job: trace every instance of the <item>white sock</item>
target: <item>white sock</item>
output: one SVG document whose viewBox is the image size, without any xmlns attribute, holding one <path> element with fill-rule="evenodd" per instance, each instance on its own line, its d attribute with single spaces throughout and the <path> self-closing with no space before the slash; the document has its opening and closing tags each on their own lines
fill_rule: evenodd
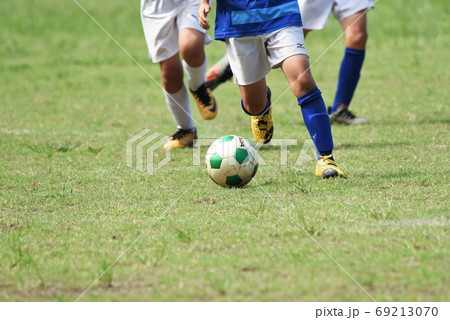
<svg viewBox="0 0 450 320">
<path fill-rule="evenodd" d="M 165 99 L 168 107 L 178 128 L 186 130 L 194 128 L 193 118 L 190 106 L 189 98 L 186 87 L 183 82 L 182 88 L 176 93 L 170 94 L 165 91 L 164 92 Z"/>
<path fill-rule="evenodd" d="M 207 69 L 207 64 L 206 57 L 204 62 L 201 66 L 197 67 L 192 67 L 187 64 L 184 60 L 182 61 L 183 67 L 186 73 L 187 73 L 189 86 L 192 91 L 196 91 L 204 82 Z"/>
</svg>

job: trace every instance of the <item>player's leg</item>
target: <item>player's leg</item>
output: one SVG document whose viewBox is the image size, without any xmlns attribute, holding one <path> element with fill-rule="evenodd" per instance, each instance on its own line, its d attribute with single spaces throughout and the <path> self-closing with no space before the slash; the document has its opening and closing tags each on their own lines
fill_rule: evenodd
<svg viewBox="0 0 450 320">
<path fill-rule="evenodd" d="M 242 99 L 241 102 L 241 107 L 245 113 L 251 116 L 251 126 L 253 135 L 258 142 L 266 144 L 272 139 L 274 127 L 272 118 L 271 97 L 271 92 L 269 87 L 267 86 L 265 78 L 263 78 L 255 83 L 248 85 L 240 85 L 239 87 Z"/>
<path fill-rule="evenodd" d="M 210 89 L 206 88 L 204 81 L 207 67 L 206 56 L 204 50 L 205 34 L 197 30 L 186 28 L 180 30 L 180 49 L 183 60 L 183 66 L 188 76 L 188 81 L 190 90 L 197 104 L 200 113 L 203 118 L 209 120 L 215 118 L 217 114 L 217 103 Z"/>
<path fill-rule="evenodd" d="M 156 10 L 150 1 L 142 1 L 141 12 L 141 16 L 144 33 L 148 47 L 150 57 L 154 63 L 160 63 L 160 68 L 164 90 L 163 91 L 168 108 L 170 111 L 178 129 L 176 133 L 171 136 L 169 142 L 163 147 L 168 148 L 181 148 L 192 145 L 193 141 L 196 136 L 196 130 L 194 125 L 187 91 L 183 83 L 183 71 L 179 57 L 178 38 L 178 31 L 173 21 L 173 17 L 169 14 L 164 15 L 165 20 L 161 20 L 162 12 Z"/>
<path fill-rule="evenodd" d="M 240 38 L 234 38 L 226 39 L 227 53 L 230 61 L 230 65 L 235 77 L 235 81 L 239 86 L 242 98 L 241 102 L 241 106 L 244 112 L 251 116 L 251 124 L 252 132 L 256 140 L 261 143 L 268 143 L 272 138 L 274 129 L 272 120 L 271 97 L 270 89 L 266 86 L 265 76 L 271 69 L 267 59 L 263 39 L 259 37 L 244 37 Z"/>
<path fill-rule="evenodd" d="M 258 115 L 262 113 L 266 109 L 267 105 L 267 95 L 265 94 L 267 90 L 267 86 L 265 78 L 263 78 L 255 83 L 247 85 L 239 85 L 239 87 L 242 99 L 242 107 L 247 114 L 254 115 Z"/>
<path fill-rule="evenodd" d="M 303 34 L 305 39 L 306 37 L 312 30 L 307 29 L 303 29 Z"/>
<path fill-rule="evenodd" d="M 196 139 L 196 130 L 194 126 L 188 93 L 183 81 L 183 70 L 178 52 L 175 55 L 168 59 L 160 62 L 160 68 L 164 91 L 165 100 L 168 107 L 177 126 L 178 131 L 170 137 L 169 142 L 163 146 L 167 149 L 182 148 L 189 146 L 193 146 L 194 139 Z"/>
<path fill-rule="evenodd" d="M 319 159 L 316 165 L 316 170 L 315 174 L 323 178 L 338 177 L 345 177 L 345 173 L 340 169 L 334 160 L 332 153 L 333 151 L 333 141 L 330 122 L 321 92 L 316 85 L 309 68 L 309 61 L 307 55 L 297 55 L 287 58 L 281 65 L 283 72 L 284 72 L 294 94 L 301 109 L 305 125 L 317 149 L 319 155 Z"/>
<path fill-rule="evenodd" d="M 305 55 L 299 54 L 288 58 L 280 65 L 284 73 L 301 109 L 304 122 L 319 154 L 319 159 L 316 166 L 316 175 L 324 178 L 337 177 L 345 177 L 344 173 L 337 165 L 332 155 L 333 149 L 333 141 L 330 123 L 325 104 L 320 91 L 317 87 L 309 68 L 309 58 Z"/>
<path fill-rule="evenodd" d="M 332 156 L 333 148 L 333 141 L 330 123 L 325 104 L 320 91 L 318 88 L 310 71 L 309 58 L 304 47 L 304 40 L 301 28 L 295 27 L 290 27 L 280 30 L 269 38 L 267 48 L 271 62 L 275 67 L 279 65 L 285 75 L 291 89 L 294 94 L 301 109 L 304 121 L 306 126 L 319 154 L 319 158 L 316 168 L 316 175 L 326 178 L 339 176 L 345 177 L 344 173 L 336 164 Z"/>
<path fill-rule="evenodd" d="M 207 62 L 204 49 L 205 41 L 205 30 L 201 28 L 198 24 L 196 17 L 198 9 L 198 1 L 186 1 L 185 8 L 181 10 L 177 17 L 177 23 L 179 30 L 179 44 L 181 55 L 183 59 L 183 65 L 188 77 L 189 88 L 197 104 L 200 113 L 203 118 L 209 120 L 215 118 L 217 114 L 217 104 L 210 89 L 206 88 L 204 83 L 207 66 Z"/>
<path fill-rule="evenodd" d="M 160 70 L 162 81 L 163 87 L 166 92 L 171 94 L 175 93 L 179 91 L 183 85 L 183 70 L 179 56 L 178 52 L 166 60 L 160 62 Z"/>
<path fill-rule="evenodd" d="M 345 33 L 345 40 L 346 46 L 344 56 L 340 68 L 337 88 L 334 101 L 330 110 L 330 119 L 332 122 L 341 123 L 349 125 L 358 124 L 366 124 L 369 120 L 356 116 L 348 110 L 358 84 L 365 56 L 365 49 L 368 36 L 367 33 L 367 25 L 366 8 L 345 18 L 341 22 L 341 26 Z"/>
<path fill-rule="evenodd" d="M 289 84 L 292 91 L 297 98 L 316 88 L 316 84 L 310 70 L 309 65 L 309 59 L 307 55 L 303 54 L 297 54 L 291 56 L 287 58 L 282 62 L 280 66 Z"/>
<path fill-rule="evenodd" d="M 204 76 L 206 72 L 206 55 L 204 49 L 205 34 L 198 31 L 194 29 L 184 28 L 179 31 L 179 46 L 181 55 L 183 59 L 183 64 L 192 70 L 188 75 L 189 85 L 192 90 L 196 90 L 204 82 L 204 78 L 201 76 Z"/>
<path fill-rule="evenodd" d="M 368 37 L 367 28 L 367 15 L 366 10 L 362 10 L 344 19 L 341 23 L 342 28 L 345 32 L 345 37 L 346 47 L 357 50 L 365 50 L 366 45 Z"/>
</svg>

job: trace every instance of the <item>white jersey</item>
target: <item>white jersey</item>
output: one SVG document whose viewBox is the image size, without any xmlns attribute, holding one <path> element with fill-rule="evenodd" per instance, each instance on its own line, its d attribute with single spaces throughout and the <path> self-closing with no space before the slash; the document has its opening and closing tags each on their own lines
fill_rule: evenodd
<svg viewBox="0 0 450 320">
<path fill-rule="evenodd" d="M 372 0 L 298 0 L 300 8 L 304 29 L 313 30 L 319 30 L 324 29 L 330 13 L 332 12 L 336 19 L 341 22 L 346 18 L 362 10 L 374 7 Z"/>
</svg>

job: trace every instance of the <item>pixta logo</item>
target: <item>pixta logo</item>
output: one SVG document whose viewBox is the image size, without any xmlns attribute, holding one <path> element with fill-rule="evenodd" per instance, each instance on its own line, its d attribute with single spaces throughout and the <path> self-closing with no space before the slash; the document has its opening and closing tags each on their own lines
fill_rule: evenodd
<svg viewBox="0 0 450 320">
<path fill-rule="evenodd" d="M 163 145 L 169 141 L 169 137 L 158 132 L 148 129 L 144 129 L 128 139 L 126 143 L 126 165 L 137 170 L 148 174 L 153 175 L 160 169 L 171 161 L 171 150 L 166 148 L 163 152 Z M 312 140 L 308 139 L 304 140 L 302 145 L 297 139 L 284 138 L 286 139 L 272 139 L 269 144 L 265 145 L 257 143 L 254 147 L 258 153 L 258 161 L 260 166 L 274 165 L 279 167 L 298 166 L 317 160 L 317 150 Z M 204 159 L 207 149 L 217 138 L 194 139 L 194 147 L 192 151 L 192 164 L 195 166 L 205 166 Z M 264 159 L 265 155 L 263 150 L 264 148 L 275 149 L 279 149 L 277 156 L 273 157 L 269 163 Z"/>
<path fill-rule="evenodd" d="M 158 170 L 170 162 L 171 158 L 170 149 L 165 150 L 165 154 L 163 158 L 157 162 L 156 162 L 160 157 L 157 156 L 156 152 L 161 149 L 164 144 L 169 140 L 169 137 L 158 132 L 153 132 L 149 129 L 144 129 L 127 140 L 126 145 L 126 165 L 139 171 L 144 172 L 150 175 L 154 175 L 156 170 Z"/>
</svg>

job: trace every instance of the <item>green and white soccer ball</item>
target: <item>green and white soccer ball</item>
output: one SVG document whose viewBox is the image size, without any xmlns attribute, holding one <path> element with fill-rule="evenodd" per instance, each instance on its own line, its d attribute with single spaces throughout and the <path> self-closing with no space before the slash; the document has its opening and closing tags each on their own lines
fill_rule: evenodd
<svg viewBox="0 0 450 320">
<path fill-rule="evenodd" d="M 220 138 L 212 143 L 207 152 L 205 160 L 208 174 L 212 180 L 222 187 L 242 187 L 249 183 L 256 174 L 258 167 L 258 155 L 252 144 L 247 139 L 234 135 L 229 135 Z"/>
</svg>

